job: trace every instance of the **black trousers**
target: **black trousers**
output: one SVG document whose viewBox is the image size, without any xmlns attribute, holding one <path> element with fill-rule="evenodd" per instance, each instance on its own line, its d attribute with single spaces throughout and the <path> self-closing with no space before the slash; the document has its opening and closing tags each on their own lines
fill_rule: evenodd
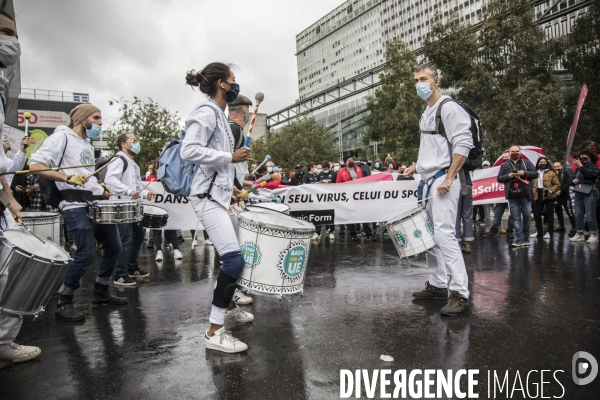
<svg viewBox="0 0 600 400">
<path fill-rule="evenodd" d="M 571 225 L 571 229 L 574 230 L 575 228 L 575 219 L 571 199 L 567 192 L 567 195 L 561 196 L 556 198 L 554 206 L 555 212 L 557 215 L 558 222 L 560 227 L 564 227 L 564 222 L 563 209 L 567 214 L 568 218 Z"/>
<path fill-rule="evenodd" d="M 548 226 L 548 232 L 552 235 L 554 228 L 554 199 L 550 200 L 543 200 L 543 189 L 537 188 L 533 189 L 538 191 L 538 199 L 533 202 L 534 219 L 538 236 L 543 236 L 543 224 L 542 215 L 544 208 L 546 209 Z"/>
</svg>

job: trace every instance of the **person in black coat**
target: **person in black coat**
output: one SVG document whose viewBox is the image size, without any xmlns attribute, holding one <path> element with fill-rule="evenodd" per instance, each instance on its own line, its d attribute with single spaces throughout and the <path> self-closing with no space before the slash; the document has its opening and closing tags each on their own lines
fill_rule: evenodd
<svg viewBox="0 0 600 400">
<path fill-rule="evenodd" d="M 597 182 L 600 170 L 596 164 L 598 157 L 595 153 L 588 149 L 583 149 L 580 153 L 578 157 L 573 163 L 578 167 L 573 174 L 571 183 L 574 187 L 575 197 L 575 215 L 577 234 L 569 240 L 573 242 L 585 242 L 584 233 L 584 218 L 586 218 L 589 228 L 590 236 L 586 243 L 598 243 L 598 231 L 596 217 L 596 209 L 598 201 L 599 191 Z"/>
<path fill-rule="evenodd" d="M 571 226 L 571 234 L 575 235 L 575 219 L 570 195 L 571 175 L 568 169 L 563 170 L 563 165 L 559 162 L 555 162 L 553 166 L 560 183 L 560 187 L 555 200 L 555 211 L 560 226 L 554 231 L 565 231 L 564 222 L 563 209 L 567 213 Z"/>
</svg>

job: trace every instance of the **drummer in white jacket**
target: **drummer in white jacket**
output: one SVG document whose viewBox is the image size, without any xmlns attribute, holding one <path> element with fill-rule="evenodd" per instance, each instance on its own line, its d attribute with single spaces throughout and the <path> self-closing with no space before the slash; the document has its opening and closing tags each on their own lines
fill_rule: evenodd
<svg viewBox="0 0 600 400">
<path fill-rule="evenodd" d="M 104 181 L 111 189 L 112 193 L 121 194 L 125 196 L 111 196 L 110 200 L 154 199 L 155 194 L 147 190 L 142 190 L 141 170 L 133 158 L 141 149 L 141 145 L 134 133 L 123 133 L 117 137 L 117 145 L 120 151 L 114 156 L 115 160 L 108 164 Z M 135 286 L 136 282 L 134 278 L 149 276 L 148 271 L 141 270 L 138 266 L 138 257 L 144 238 L 144 228 L 137 223 L 117 223 L 122 248 L 116 268 L 114 285 Z"/>
<path fill-rule="evenodd" d="M 116 224 L 97 224 L 88 217 L 88 202 L 105 199 L 110 190 L 104 183 L 98 182 L 95 176 L 90 176 L 94 171 L 94 149 L 90 140 L 99 136 L 101 131 L 102 117 L 100 110 L 91 104 L 80 104 L 69 113 L 74 127 L 58 126 L 54 132 L 32 156 L 30 160 L 30 168 L 32 172 L 50 167 L 71 166 L 81 165 L 77 168 L 54 171 L 34 172 L 39 176 L 54 181 L 62 199 L 59 206 L 65 217 L 77 248 L 65 272 L 63 284 L 59 290 L 57 317 L 68 322 L 85 320 L 85 315 L 73 307 L 73 295 L 80 286 L 81 279 L 94 260 L 96 241 L 102 244 L 102 255 L 95 282 L 91 301 L 93 305 L 123 305 L 128 303 L 128 298 L 112 296 L 108 291 L 121 249 L 121 245 Z"/>
<path fill-rule="evenodd" d="M 235 164 L 250 160 L 249 149 L 243 147 L 234 151 L 235 143 L 228 121 L 224 113 L 227 103 L 235 100 L 239 93 L 239 86 L 235 82 L 235 76 L 227 65 L 220 63 L 211 63 L 199 72 L 189 71 L 186 76 L 187 83 L 209 96 L 209 100 L 198 104 L 185 122 L 185 136 L 181 149 L 181 158 L 198 165 L 192 184 L 190 199 L 193 207 L 219 254 L 223 264 L 214 289 L 209 329 L 205 333 L 205 345 L 207 349 L 212 349 L 228 353 L 245 351 L 249 347 L 223 328 L 225 320 L 248 322 L 255 320 L 253 315 L 238 308 L 233 301 L 233 295 L 237 286 L 236 282 L 245 266 L 236 234 L 237 220 L 229 210 L 231 198 L 240 192 L 234 186 Z"/>
</svg>

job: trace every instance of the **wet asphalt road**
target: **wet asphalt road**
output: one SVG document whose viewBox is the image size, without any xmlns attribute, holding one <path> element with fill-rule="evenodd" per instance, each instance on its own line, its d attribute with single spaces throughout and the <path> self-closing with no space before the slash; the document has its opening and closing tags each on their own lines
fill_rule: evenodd
<svg viewBox="0 0 600 400">
<path fill-rule="evenodd" d="M 117 290 L 130 300 L 130 305 L 116 308 L 90 308 L 88 299 L 93 287 L 93 269 L 88 272 L 75 299 L 88 318 L 82 323 L 67 323 L 54 319 L 55 298 L 38 320 L 26 320 L 16 343 L 39 346 L 43 352 L 37 359 L 21 364 L 0 364 L 0 399 L 334 399 L 340 397 L 340 369 L 452 369 L 479 369 L 479 398 L 487 398 L 487 371 L 509 372 L 511 386 L 518 370 L 525 386 L 525 375 L 531 370 L 564 370 L 557 373 L 567 399 L 599 399 L 600 377 L 587 386 L 575 386 L 571 377 L 571 360 L 575 352 L 585 350 L 600 359 L 600 276 L 597 245 L 569 244 L 566 235 L 556 234 L 554 241 L 534 241 L 533 247 L 510 250 L 505 236 L 485 240 L 477 230 L 472 254 L 465 256 L 470 279 L 471 309 L 466 315 L 454 318 L 440 317 L 441 302 L 412 302 L 411 291 L 422 288 L 429 275 L 421 260 L 401 262 L 388 236 L 376 242 L 351 241 L 349 237 L 325 238 L 311 247 L 304 297 L 281 300 L 256 295 L 254 304 L 243 307 L 255 315 L 254 323 L 225 325 L 251 348 L 246 352 L 234 355 L 205 350 L 203 342 L 218 264 L 213 247 L 201 244 L 192 251 L 189 237 L 182 246 L 184 262 L 175 262 L 167 249 L 164 263 L 155 264 L 151 250 L 142 249 L 140 263 L 152 272 L 149 279 L 140 280 L 138 287 Z M 544 396 L 561 396 L 562 388 L 547 374 Z M 392 355 L 396 361 L 387 364 L 379 360 L 382 354 Z M 524 398 L 519 390 L 512 398 Z M 534 374 L 529 385 L 540 378 Z"/>
</svg>

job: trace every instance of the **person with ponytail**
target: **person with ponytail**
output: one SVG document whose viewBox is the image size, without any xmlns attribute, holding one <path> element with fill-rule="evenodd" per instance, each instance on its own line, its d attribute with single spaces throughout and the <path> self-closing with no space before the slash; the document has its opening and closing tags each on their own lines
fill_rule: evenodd
<svg viewBox="0 0 600 400">
<path fill-rule="evenodd" d="M 191 189 L 190 200 L 195 211 L 212 241 L 223 263 L 214 288 L 212 306 L 209 320 L 211 325 L 205 333 L 205 347 L 209 349 L 230 353 L 242 352 L 248 348 L 247 344 L 234 337 L 231 332 L 224 329 L 224 321 L 249 322 L 255 320 L 253 315 L 238 308 L 233 299 L 239 277 L 245 265 L 237 238 L 237 219 L 229 210 L 231 198 L 239 194 L 240 190 L 234 187 L 235 164 L 242 162 L 251 161 L 249 149 L 244 147 L 235 150 L 235 139 L 224 111 L 228 104 L 234 101 L 238 96 L 240 89 L 229 66 L 222 63 L 215 62 L 208 65 L 198 72 L 192 70 L 186 74 L 186 84 L 197 88 L 209 98 L 196 106 L 185 122 L 185 135 L 181 149 L 181 158 L 197 165 Z"/>
</svg>

